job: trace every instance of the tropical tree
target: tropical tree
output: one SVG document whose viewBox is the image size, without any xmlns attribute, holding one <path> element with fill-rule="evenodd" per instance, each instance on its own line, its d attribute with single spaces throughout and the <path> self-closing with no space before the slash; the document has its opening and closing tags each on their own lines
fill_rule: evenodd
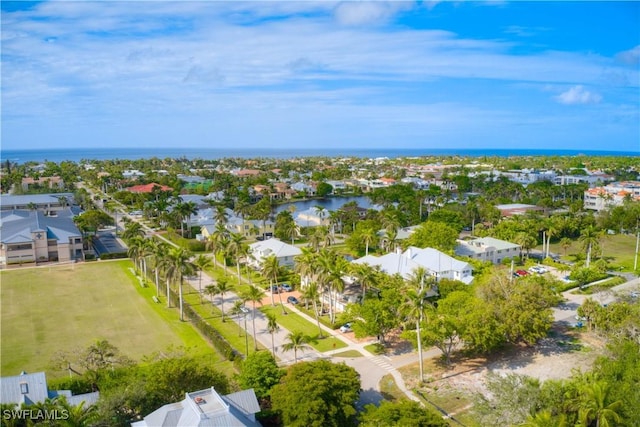
<svg viewBox="0 0 640 427">
<path fill-rule="evenodd" d="M 424 381 L 424 370 L 422 352 L 422 348 L 421 325 L 425 318 L 428 308 L 430 305 L 426 300 L 429 287 L 428 285 L 432 280 L 426 270 L 419 266 L 412 274 L 407 283 L 407 288 L 405 301 L 402 307 L 406 317 L 409 322 L 415 322 L 417 338 L 418 355 L 419 355 L 420 382 Z"/>
<path fill-rule="evenodd" d="M 223 275 L 217 278 L 217 285 L 216 283 L 217 294 L 221 294 L 221 303 L 222 321 L 225 322 L 225 316 L 224 305 L 225 301 L 224 299 L 225 293 L 233 291 L 234 288 L 226 276 Z"/>
<path fill-rule="evenodd" d="M 622 401 L 618 400 L 612 402 L 610 398 L 610 392 L 611 388 L 609 384 L 603 381 L 595 381 L 586 384 L 579 390 L 578 401 L 578 417 L 580 426 L 590 426 L 594 421 L 596 427 L 606 427 L 619 425 L 621 418 L 619 414 L 622 407 Z"/>
<path fill-rule="evenodd" d="M 217 254 L 221 252 L 225 245 L 225 243 L 229 237 L 229 233 L 225 226 L 221 223 L 217 223 L 215 228 L 213 232 L 209 235 L 207 242 L 207 247 L 213 252 L 214 263 L 217 267 Z"/>
<path fill-rule="evenodd" d="M 321 327 L 319 318 L 321 314 L 318 306 L 318 302 L 320 295 L 318 284 L 314 281 L 310 281 L 301 291 L 301 297 L 305 302 L 305 308 L 309 307 L 308 306 L 308 302 L 311 301 L 313 306 L 314 312 L 314 316 L 316 320 L 319 332 L 318 336 L 321 338 L 323 337 L 323 332 Z"/>
<path fill-rule="evenodd" d="M 228 253 L 234 258 L 236 262 L 238 283 L 241 284 L 240 261 L 242 257 L 248 253 L 248 247 L 244 242 L 244 238 L 242 234 L 238 233 L 231 233 L 229 241 L 227 248 Z"/>
<path fill-rule="evenodd" d="M 380 270 L 380 266 L 372 267 L 371 265 L 364 263 L 351 263 L 349 266 L 350 275 L 355 278 L 360 285 L 362 290 L 362 296 L 361 301 L 364 301 L 366 295 L 366 291 L 377 284 L 379 276 Z"/>
<path fill-rule="evenodd" d="M 135 237 L 145 237 L 145 232 L 141 224 L 135 221 L 130 221 L 132 222 L 127 223 L 121 237 L 127 241 Z"/>
<path fill-rule="evenodd" d="M 590 265 L 591 257 L 594 250 L 599 247 L 601 233 L 594 228 L 594 227 L 590 225 L 582 230 L 579 239 L 582 245 L 584 250 L 586 250 L 586 262 L 585 266 L 588 268 Z"/>
<path fill-rule="evenodd" d="M 293 331 L 288 334 L 286 338 L 287 342 L 282 345 L 283 351 L 294 351 L 294 363 L 297 363 L 297 354 L 298 350 L 307 350 L 312 348 L 308 345 L 313 339 L 300 331 Z"/>
<path fill-rule="evenodd" d="M 263 258 L 261 267 L 263 275 L 269 279 L 270 287 L 271 301 L 273 306 L 275 306 L 274 295 L 274 291 L 277 287 L 278 281 L 278 275 L 280 267 L 279 262 L 275 254 L 272 254 L 264 258 Z M 280 298 L 281 304 L 282 302 Z M 284 306 L 283 309 L 284 312 Z"/>
<path fill-rule="evenodd" d="M 198 292 L 200 297 L 200 301 L 202 304 L 202 278 L 203 272 L 206 268 L 210 268 L 213 264 L 212 259 L 203 254 L 199 254 L 195 259 L 193 263 L 199 272 L 199 280 L 198 285 L 199 287 Z"/>
<path fill-rule="evenodd" d="M 219 293 L 218 288 L 216 285 L 207 285 L 205 288 L 204 293 L 210 297 L 211 299 L 212 312 L 213 314 L 213 309 L 215 306 L 213 298 Z M 224 314 L 222 318 L 224 322 Z"/>
<path fill-rule="evenodd" d="M 274 334 L 280 330 L 280 328 L 277 322 L 277 319 L 275 314 L 270 312 L 266 314 L 267 320 L 267 331 L 271 334 L 272 348 L 272 352 L 274 357 L 275 357 L 275 353 Z"/>
<path fill-rule="evenodd" d="M 365 256 L 368 256 L 369 249 L 370 245 L 371 245 L 376 243 L 378 238 L 376 231 L 372 228 L 367 228 L 362 231 L 362 235 L 361 236 L 362 240 L 365 244 Z"/>
<path fill-rule="evenodd" d="M 165 264 L 166 267 L 165 272 L 169 281 L 174 281 L 178 283 L 179 293 L 179 298 L 180 320 L 184 322 L 183 299 L 183 282 L 184 276 L 189 274 L 194 271 L 194 266 L 190 259 L 191 255 L 190 252 L 180 247 L 172 247 L 167 254 Z"/>
<path fill-rule="evenodd" d="M 254 348 L 256 351 L 258 350 L 257 343 L 255 323 L 255 319 L 257 314 L 257 308 L 256 304 L 261 302 L 264 295 L 263 291 L 259 288 L 251 284 L 244 292 L 242 297 L 247 301 L 252 302 L 253 308 L 253 313 L 252 320 L 253 328 Z"/>
</svg>

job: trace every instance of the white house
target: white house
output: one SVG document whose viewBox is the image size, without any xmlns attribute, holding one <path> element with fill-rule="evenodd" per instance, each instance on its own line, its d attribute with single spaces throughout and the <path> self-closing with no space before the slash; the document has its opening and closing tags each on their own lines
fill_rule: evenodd
<svg viewBox="0 0 640 427">
<path fill-rule="evenodd" d="M 466 256 L 483 261 L 489 261 L 495 264 L 499 264 L 506 258 L 511 258 L 519 257 L 521 253 L 521 246 L 510 242 L 490 237 L 484 237 L 471 240 L 458 240 L 455 250 L 455 254 L 459 256 Z"/>
<path fill-rule="evenodd" d="M 223 427 L 260 426 L 260 423 L 255 420 L 255 414 L 261 411 L 253 389 L 246 390 L 222 396 L 213 388 L 189 393 L 185 393 L 185 397 L 182 401 L 165 405 L 148 415 L 142 420 L 132 423 L 131 427 L 181 426 L 197 427 L 201 426 L 212 427 Z"/>
<path fill-rule="evenodd" d="M 259 241 L 249 245 L 249 265 L 255 268 L 261 268 L 264 259 L 274 254 L 278 260 L 279 265 L 293 268 L 295 264 L 294 258 L 302 253 L 301 249 L 281 241 L 275 237 L 264 241 Z"/>
<path fill-rule="evenodd" d="M 423 249 L 411 246 L 404 253 L 396 252 L 389 253 L 379 257 L 371 255 L 363 257 L 353 261 L 355 263 L 364 263 L 373 266 L 379 265 L 381 270 L 390 275 L 398 274 L 406 279 L 410 278 L 414 272 L 418 267 L 422 267 L 437 280 L 442 279 L 449 279 L 458 280 L 468 284 L 473 280 L 471 265 L 467 263 L 454 258 L 433 248 L 425 248 Z"/>
<path fill-rule="evenodd" d="M 320 209 L 316 207 L 311 207 L 311 208 L 298 212 L 294 213 L 294 220 L 297 225 L 303 227 L 307 227 L 328 226 L 330 222 L 329 219 L 329 212 L 325 209 Z"/>
<path fill-rule="evenodd" d="M 52 399 L 59 396 L 65 396 L 68 403 L 73 406 L 77 406 L 84 401 L 86 407 L 95 404 L 99 397 L 99 392 L 73 395 L 70 390 L 49 390 L 47 384 L 45 372 L 38 372 L 30 374 L 23 372 L 20 375 L 0 378 L 0 403 L 5 404 L 14 404 L 18 406 L 23 404 L 30 405 L 38 403 L 44 403 L 47 398 Z"/>
</svg>

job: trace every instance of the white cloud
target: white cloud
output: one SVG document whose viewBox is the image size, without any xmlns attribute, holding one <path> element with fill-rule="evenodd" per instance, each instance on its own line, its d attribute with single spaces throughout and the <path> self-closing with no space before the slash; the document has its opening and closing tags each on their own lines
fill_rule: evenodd
<svg viewBox="0 0 640 427">
<path fill-rule="evenodd" d="M 413 7 L 410 3 L 404 2 L 359 1 L 347 1 L 338 4 L 334 11 L 334 15 L 337 21 L 342 25 L 352 26 L 376 24 L 385 22 L 401 10 Z"/>
<path fill-rule="evenodd" d="M 639 45 L 629 50 L 623 51 L 616 55 L 616 59 L 625 64 L 633 66 L 637 66 L 640 65 L 640 45 Z"/>
<path fill-rule="evenodd" d="M 572 87 L 554 98 L 560 103 L 568 105 L 583 104 L 597 104 L 602 100 L 602 96 L 596 93 L 588 91 L 582 85 L 578 85 Z"/>
</svg>

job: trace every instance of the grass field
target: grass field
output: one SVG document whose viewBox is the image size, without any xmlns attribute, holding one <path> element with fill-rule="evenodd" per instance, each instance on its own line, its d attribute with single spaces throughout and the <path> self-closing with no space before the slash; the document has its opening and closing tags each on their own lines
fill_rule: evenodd
<svg viewBox="0 0 640 427">
<path fill-rule="evenodd" d="M 10 270 L 1 272 L 0 306 L 1 326 L 1 376 L 15 375 L 24 370 L 31 372 L 45 370 L 51 377 L 60 375 L 48 369 L 51 356 L 58 351 L 71 351 L 86 347 L 96 340 L 105 339 L 119 348 L 121 352 L 138 361 L 141 356 L 166 349 L 170 346 L 186 346 L 192 356 L 210 358 L 214 362 L 220 361 L 220 357 L 188 322 L 180 322 L 175 308 L 167 309 L 165 305 L 151 302 L 156 289 L 150 287 L 142 288 L 129 270 L 131 262 L 127 260 L 112 262 L 102 262 Z M 225 372 L 230 368 L 225 360 L 219 368 Z"/>
<path fill-rule="evenodd" d="M 600 244 L 602 248 L 604 257 L 609 261 L 613 268 L 617 267 L 621 267 L 626 271 L 632 271 L 634 262 L 636 240 L 635 236 L 617 234 L 615 235 L 604 235 L 600 240 Z M 573 260 L 573 254 L 582 254 L 583 258 L 587 255 L 579 241 L 573 241 L 571 245 L 566 250 L 558 243 L 551 243 L 551 252 L 557 253 L 569 260 Z M 535 249 L 543 249 L 540 246 Z"/>
</svg>

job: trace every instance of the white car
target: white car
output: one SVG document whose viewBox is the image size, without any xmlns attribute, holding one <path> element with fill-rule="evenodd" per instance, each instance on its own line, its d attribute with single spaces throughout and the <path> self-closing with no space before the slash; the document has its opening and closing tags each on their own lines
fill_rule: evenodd
<svg viewBox="0 0 640 427">
<path fill-rule="evenodd" d="M 349 323 L 347 323 L 340 327 L 340 332 L 345 333 L 349 332 L 353 329 L 351 329 L 351 324 Z"/>
</svg>

